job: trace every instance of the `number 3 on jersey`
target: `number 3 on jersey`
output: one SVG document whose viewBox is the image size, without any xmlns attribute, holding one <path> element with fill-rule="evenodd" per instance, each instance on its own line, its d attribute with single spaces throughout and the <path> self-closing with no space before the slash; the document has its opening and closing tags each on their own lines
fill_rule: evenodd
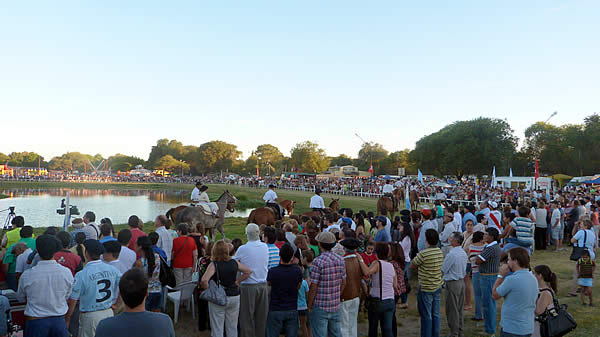
<svg viewBox="0 0 600 337">
<path fill-rule="evenodd" d="M 99 280 L 97 283 L 99 287 L 98 289 L 98 293 L 99 293 L 97 297 L 102 296 L 101 298 L 97 298 L 96 301 L 98 303 L 103 302 L 110 298 L 112 294 L 110 287 L 111 287 L 111 281 L 106 279 L 102 279 L 104 280 Z"/>
</svg>

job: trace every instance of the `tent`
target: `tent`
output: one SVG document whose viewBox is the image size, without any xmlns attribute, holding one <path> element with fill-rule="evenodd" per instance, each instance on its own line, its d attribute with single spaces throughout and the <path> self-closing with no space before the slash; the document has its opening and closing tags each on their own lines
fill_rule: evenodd
<svg viewBox="0 0 600 337">
<path fill-rule="evenodd" d="M 560 187 L 561 187 L 566 183 L 567 183 L 574 177 L 564 174 L 555 174 L 551 176 L 554 180 L 557 180 Z"/>
<path fill-rule="evenodd" d="M 583 182 L 585 184 L 600 184 L 600 177 L 597 178 L 592 180 L 588 180 Z"/>
</svg>

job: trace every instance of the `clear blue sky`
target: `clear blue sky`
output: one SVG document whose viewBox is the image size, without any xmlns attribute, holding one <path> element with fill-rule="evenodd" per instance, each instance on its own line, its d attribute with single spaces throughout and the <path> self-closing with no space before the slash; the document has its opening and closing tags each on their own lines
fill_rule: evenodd
<svg viewBox="0 0 600 337">
<path fill-rule="evenodd" d="M 524 128 L 558 110 L 553 124 L 582 123 L 584 117 L 600 110 L 598 103 L 600 88 L 599 1 L 520 0 L 516 1 L 342 1 L 62 1 L 13 1 L 0 4 L 0 115 L 2 122 L 0 152 L 29 150 L 39 152 L 47 158 L 69 151 L 108 155 L 120 152 L 145 158 L 158 138 L 175 138 L 186 144 L 198 145 L 217 138 L 237 145 L 246 157 L 258 144 L 273 143 L 286 154 L 295 143 L 306 140 L 317 141 L 331 156 L 343 153 L 356 156 L 362 142 L 353 134 L 357 131 L 364 139 L 381 143 L 390 151 L 413 147 L 416 140 L 452 122 L 482 116 L 506 118 L 522 140 Z"/>
</svg>

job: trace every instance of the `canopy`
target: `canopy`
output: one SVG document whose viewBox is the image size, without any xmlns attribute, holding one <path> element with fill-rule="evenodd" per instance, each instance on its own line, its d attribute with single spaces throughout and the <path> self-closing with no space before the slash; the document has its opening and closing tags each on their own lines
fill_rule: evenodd
<svg viewBox="0 0 600 337">
<path fill-rule="evenodd" d="M 448 179 L 447 182 L 448 184 L 455 185 L 457 184 L 457 182 L 451 179 Z"/>
<path fill-rule="evenodd" d="M 558 181 L 560 187 L 562 187 L 565 182 L 567 182 L 573 178 L 574 177 L 564 174 L 555 174 L 551 176 L 554 179 Z"/>
<path fill-rule="evenodd" d="M 582 183 L 589 184 L 600 184 L 600 177 L 597 178 L 592 180 L 585 181 Z"/>
</svg>

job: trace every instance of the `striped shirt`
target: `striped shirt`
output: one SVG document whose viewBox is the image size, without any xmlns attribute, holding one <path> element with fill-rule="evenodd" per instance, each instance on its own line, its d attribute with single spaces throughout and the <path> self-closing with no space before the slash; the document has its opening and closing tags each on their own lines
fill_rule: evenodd
<svg viewBox="0 0 600 337">
<path fill-rule="evenodd" d="M 499 271 L 501 255 L 501 250 L 496 240 L 493 243 L 487 244 L 481 253 L 478 257 L 485 262 L 479 265 L 479 273 L 484 274 L 497 274 Z"/>
<path fill-rule="evenodd" d="M 579 273 L 578 278 L 593 278 L 593 268 L 595 267 L 595 263 L 593 260 L 589 259 L 587 262 L 582 259 L 584 258 L 580 258 L 577 264 Z"/>
<path fill-rule="evenodd" d="M 313 304 L 324 311 L 329 312 L 336 312 L 339 310 L 341 301 L 341 289 L 342 281 L 346 279 L 346 274 L 345 261 L 341 256 L 329 251 L 325 251 L 313 261 L 311 273 L 310 283 L 318 285 L 315 299 Z"/>
<path fill-rule="evenodd" d="M 268 264 L 268 269 L 270 269 L 279 265 L 280 258 L 279 255 L 279 248 L 274 244 L 267 244 L 268 248 L 269 255 Z"/>
<path fill-rule="evenodd" d="M 443 262 L 443 255 L 441 249 L 437 248 L 427 248 L 419 252 L 416 257 L 412 261 L 413 264 L 418 267 L 418 279 L 422 291 L 429 292 L 433 292 L 439 289 L 443 283 L 442 271 L 441 270 Z"/>
<path fill-rule="evenodd" d="M 472 273 L 478 273 L 479 271 L 479 267 L 475 262 L 475 258 L 479 255 L 480 255 L 483 250 L 485 246 L 486 245 L 477 246 L 473 244 L 471 244 L 469 250 L 469 259 L 471 263 L 472 269 Z"/>
</svg>

